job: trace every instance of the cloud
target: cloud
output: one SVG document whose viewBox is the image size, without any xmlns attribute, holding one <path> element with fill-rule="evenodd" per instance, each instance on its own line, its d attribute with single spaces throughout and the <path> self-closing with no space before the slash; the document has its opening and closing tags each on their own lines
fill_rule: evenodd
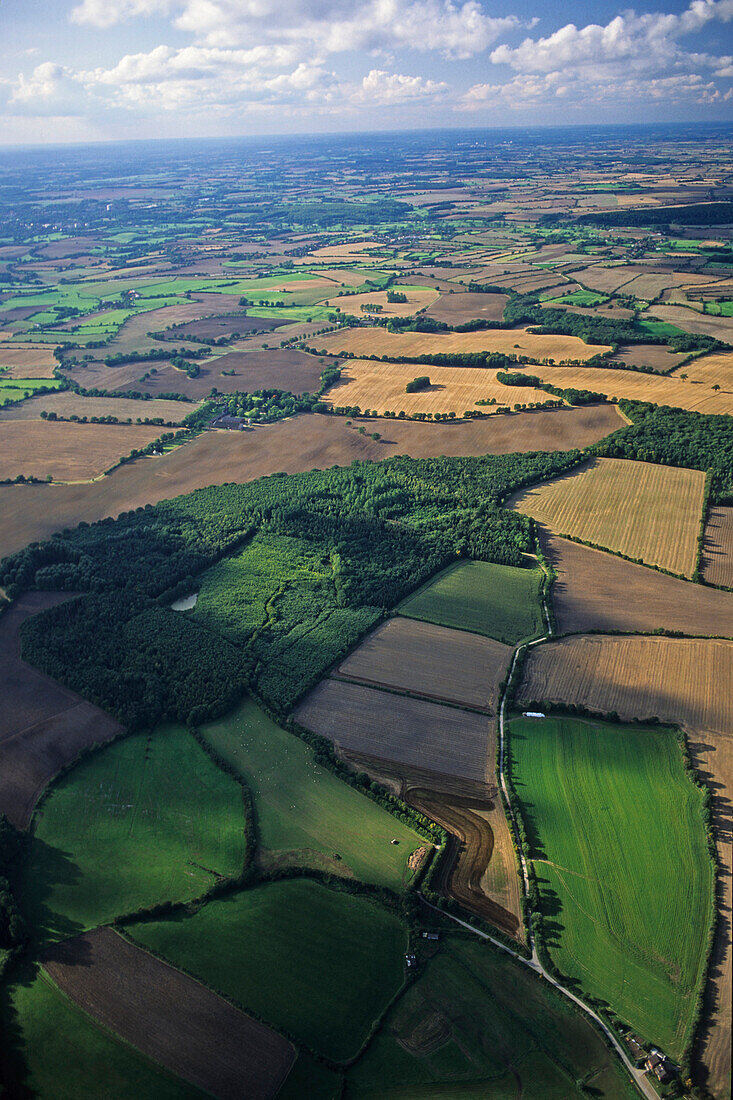
<svg viewBox="0 0 733 1100">
<path fill-rule="evenodd" d="M 72 9 L 70 17 L 74 22 L 104 28 L 141 16 L 172 15 L 177 29 L 191 34 L 199 44 L 222 48 L 248 46 L 252 41 L 299 43 L 303 57 L 314 50 L 320 55 L 361 50 L 380 52 L 406 47 L 422 51 L 440 51 L 446 58 L 463 59 L 483 52 L 507 31 L 533 25 L 513 15 L 499 17 L 487 16 L 478 0 L 364 0 L 360 4 L 350 0 L 115 0 L 85 0 Z"/>
<path fill-rule="evenodd" d="M 354 94 L 352 99 L 373 105 L 386 105 L 418 100 L 431 99 L 444 96 L 449 92 L 449 87 L 446 83 L 427 80 L 420 76 L 408 76 L 400 74 L 390 74 L 384 71 L 373 69 L 362 79 L 360 91 Z"/>
</svg>

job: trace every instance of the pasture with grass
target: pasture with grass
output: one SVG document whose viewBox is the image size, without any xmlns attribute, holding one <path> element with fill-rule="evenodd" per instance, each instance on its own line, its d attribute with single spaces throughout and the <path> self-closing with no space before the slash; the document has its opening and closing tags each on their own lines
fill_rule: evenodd
<svg viewBox="0 0 733 1100">
<path fill-rule="evenodd" d="M 542 571 L 537 568 L 521 568 L 471 560 L 451 566 L 400 604 L 398 610 L 401 615 L 442 625 L 476 632 L 510 644 L 539 635 L 543 628 L 541 597 Z"/>
<path fill-rule="evenodd" d="M 151 735 L 135 734 L 93 753 L 55 784 L 36 813 L 24 884 L 27 913 L 37 936 L 44 941 L 64 938 L 138 909 L 171 900 L 184 900 L 200 896 L 220 878 L 239 875 L 244 861 L 244 820 L 241 791 L 236 781 L 219 770 L 187 731 L 172 726 L 157 729 Z"/>
<path fill-rule="evenodd" d="M 399 891 L 415 876 L 408 866 L 409 856 L 426 842 L 398 819 L 315 762 L 312 750 L 301 739 L 277 726 L 251 699 L 246 699 L 222 720 L 202 726 L 200 734 L 216 753 L 240 774 L 253 793 L 260 848 L 258 858 L 265 868 L 311 866 Z"/>
<path fill-rule="evenodd" d="M 713 899 L 713 870 L 706 843 L 702 793 L 688 777 L 675 731 L 665 727 L 633 726 L 553 716 L 544 720 L 517 718 L 511 721 L 509 741 L 512 780 L 527 833 L 530 858 L 539 889 L 540 933 L 555 966 L 576 988 L 606 1004 L 650 1043 L 656 1043 L 679 1060 L 688 1046 L 704 973 Z"/>
<path fill-rule="evenodd" d="M 408 931 L 399 919 L 376 902 L 306 880 L 271 882 L 206 904 L 194 914 L 132 926 L 129 930 L 136 942 L 192 974 L 266 1022 L 280 1028 L 313 1051 L 336 1062 L 355 1057 L 371 1029 L 402 985 Z"/>
</svg>

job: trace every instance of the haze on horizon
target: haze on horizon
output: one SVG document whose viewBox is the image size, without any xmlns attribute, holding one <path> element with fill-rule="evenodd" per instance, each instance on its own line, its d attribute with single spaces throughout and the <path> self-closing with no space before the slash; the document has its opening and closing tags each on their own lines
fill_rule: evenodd
<svg viewBox="0 0 733 1100">
<path fill-rule="evenodd" d="M 6 46 L 0 72 L 0 144 L 12 144 L 400 129 L 601 123 L 733 120 L 733 0 L 658 0 L 627 9 L 615 0 L 544 5 L 535 0 L 365 0 L 359 5 L 343 0 L 98 0 L 5 0 L 1 16 Z"/>
</svg>

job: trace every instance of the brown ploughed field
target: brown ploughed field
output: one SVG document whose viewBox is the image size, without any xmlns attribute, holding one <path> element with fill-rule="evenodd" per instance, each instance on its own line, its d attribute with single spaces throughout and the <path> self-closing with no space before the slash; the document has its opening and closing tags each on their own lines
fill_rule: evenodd
<svg viewBox="0 0 733 1100">
<path fill-rule="evenodd" d="M 644 344 L 636 345 L 620 345 L 615 355 L 610 358 L 610 362 L 619 362 L 634 366 L 648 368 L 659 373 L 664 373 L 673 369 L 686 357 L 687 353 L 674 352 L 664 345 Z"/>
<path fill-rule="evenodd" d="M 430 334 L 417 332 L 391 333 L 382 327 L 372 328 L 368 327 L 342 330 L 313 338 L 313 345 L 330 353 L 342 354 L 347 351 L 355 356 L 370 356 L 418 359 L 425 355 L 454 353 L 497 352 L 540 360 L 550 358 L 557 361 L 568 359 L 584 361 L 594 356 L 612 350 L 607 345 L 587 345 L 580 338 L 569 336 L 532 334 L 526 329 L 489 330 L 475 332 Z"/>
<path fill-rule="evenodd" d="M 425 315 L 452 326 L 462 324 L 475 319 L 485 319 L 495 321 L 502 321 L 504 309 L 508 300 L 508 295 L 497 293 L 490 294 L 467 292 L 459 293 L 443 293 L 438 301 L 429 307 Z"/>
<path fill-rule="evenodd" d="M 435 884 L 441 893 L 454 897 L 469 910 L 520 941 L 524 942 L 524 931 L 521 916 L 521 894 L 513 845 L 503 809 L 497 798 L 476 798 L 447 795 L 430 789 L 412 788 L 407 795 L 407 801 L 446 829 L 452 839 L 453 859 L 445 861 L 441 882 Z"/>
<path fill-rule="evenodd" d="M 53 355 L 53 347 L 46 344 L 33 346 L 23 345 L 9 345 L 5 343 L 0 343 L 0 377 L 9 378 L 52 378 L 54 369 L 58 364 Z"/>
<path fill-rule="evenodd" d="M 702 568 L 704 579 L 710 584 L 733 588 L 733 507 L 716 506 L 710 508 L 706 524 L 702 560 Z M 729 608 L 729 600 L 733 602 L 733 596 L 727 598 L 720 593 L 716 595 L 718 601 L 726 601 L 725 606 Z M 733 612 L 729 609 L 728 615 L 733 617 Z"/>
<path fill-rule="evenodd" d="M 480 455 L 584 447 L 624 425 L 614 407 L 602 406 L 554 409 L 474 421 L 438 424 L 368 419 L 356 422 L 364 425 L 366 433 L 377 432 L 384 437 L 377 442 L 347 426 L 343 419 L 318 415 L 300 417 L 257 427 L 250 431 L 210 431 L 160 457 L 140 459 L 119 468 L 97 482 L 74 485 L 32 485 L 0 486 L 0 557 L 83 521 L 90 522 L 213 484 L 250 480 L 279 471 L 290 473 L 335 465 L 349 465 L 354 459 L 375 461 L 403 453 L 415 457 Z"/>
<path fill-rule="evenodd" d="M 276 1096 L 291 1069 L 297 1055 L 291 1043 L 266 1026 L 248 1016 L 198 982 L 137 947 L 109 928 L 100 928 L 53 947 L 44 955 L 43 966 L 54 982 L 91 1017 L 173 1073 L 220 1100 L 253 1100 L 268 1100 Z"/>
<path fill-rule="evenodd" d="M 691 635 L 733 637 L 733 594 L 723 593 L 648 569 L 606 553 L 557 537 L 542 527 L 542 541 L 545 554 L 557 573 L 551 592 L 559 633 L 581 633 L 592 630 L 650 633 L 660 628 Z"/>
<path fill-rule="evenodd" d="M 471 707 L 492 714 L 496 713 L 499 684 L 507 671 L 512 651 L 511 647 L 478 635 L 396 616 L 379 625 L 337 669 L 337 676 L 369 685 L 383 686 L 421 696 Z"/>
<path fill-rule="evenodd" d="M 87 397 L 68 390 L 28 398 L 21 403 L 0 410 L 0 421 L 19 420 L 39 420 L 42 411 L 55 412 L 59 417 L 69 418 L 73 415 L 90 417 L 115 416 L 121 421 L 131 418 L 133 425 L 138 418 L 161 418 L 166 422 L 177 424 L 197 406 L 186 402 L 167 400 L 156 400 L 142 401 L 135 399 L 108 397 Z M 158 435 L 165 429 L 157 426 Z"/>
<path fill-rule="evenodd" d="M 19 632 L 23 622 L 30 616 L 71 598 L 68 593 L 32 592 L 24 595 L 9 608 L 0 619 L 0 782 L 0 810 L 20 829 L 28 826 L 36 801 L 49 781 L 84 749 L 117 736 L 122 727 L 103 712 L 20 659 Z"/>
<path fill-rule="evenodd" d="M 161 433 L 161 427 L 145 425 L 106 425 L 26 420 L 5 421 L 2 431 L 3 448 L 0 452 L 0 479 L 13 479 L 20 475 L 44 479 L 50 474 L 54 479 L 71 481 L 88 479 L 99 475 L 125 455 L 154 441 Z"/>
<path fill-rule="evenodd" d="M 334 742 L 337 747 L 441 775 L 487 783 L 492 782 L 494 760 L 488 751 L 491 737 L 490 719 L 480 714 L 347 682 L 327 679 L 317 686 L 296 709 L 294 717 L 302 725 Z"/>
<path fill-rule="evenodd" d="M 553 532 L 582 540 L 688 577 L 692 575 L 696 562 L 705 480 L 703 472 L 622 459 L 600 458 L 575 471 L 520 493 L 512 502 L 515 508 L 549 527 Z"/>
<path fill-rule="evenodd" d="M 733 788 L 733 643 L 728 641 L 676 639 L 655 637 L 617 638 L 598 635 L 566 638 L 534 648 L 526 665 L 519 700 L 578 704 L 606 713 L 617 712 L 622 719 L 658 717 L 662 721 L 681 724 L 688 731 L 690 751 L 697 770 L 712 790 L 713 817 L 720 868 L 718 884 L 719 928 L 713 948 L 713 965 L 706 992 L 709 1021 L 704 1030 L 700 1059 L 708 1074 L 708 1086 L 715 1095 L 724 1095 L 731 1068 L 731 1006 L 732 990 L 731 914 L 733 907 L 733 823 L 731 817 L 731 792 Z"/>
</svg>

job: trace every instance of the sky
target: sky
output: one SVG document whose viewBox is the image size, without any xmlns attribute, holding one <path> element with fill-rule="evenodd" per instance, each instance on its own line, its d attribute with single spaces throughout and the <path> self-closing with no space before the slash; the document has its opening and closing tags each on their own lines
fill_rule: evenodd
<svg viewBox="0 0 733 1100">
<path fill-rule="evenodd" d="M 0 145 L 139 139 L 468 127 L 733 120 L 733 0 L 660 0 L 627 8 L 609 0 L 345 0 L 0 0 L 0 28 L 5 45 L 0 62 Z"/>
</svg>

